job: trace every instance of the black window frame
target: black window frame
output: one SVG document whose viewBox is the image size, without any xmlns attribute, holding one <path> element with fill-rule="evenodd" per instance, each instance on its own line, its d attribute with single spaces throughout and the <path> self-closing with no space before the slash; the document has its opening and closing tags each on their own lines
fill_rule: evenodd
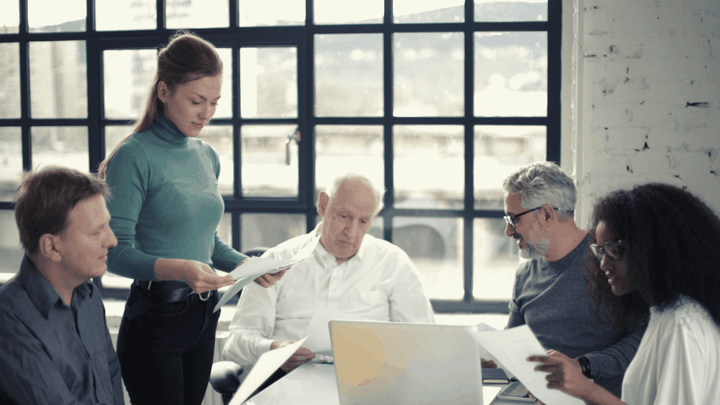
<svg viewBox="0 0 720 405">
<path fill-rule="evenodd" d="M 315 25 L 313 19 L 313 0 L 306 0 L 306 25 L 275 27 L 238 27 L 238 0 L 227 0 L 229 4 L 228 28 L 189 29 L 221 48 L 232 47 L 233 63 L 233 118 L 212 120 L 215 125 L 233 125 L 235 186 L 234 195 L 225 197 L 226 212 L 232 215 L 233 248 L 239 249 L 241 245 L 241 213 L 304 214 L 307 228 L 312 229 L 316 224 L 314 128 L 318 125 L 382 125 L 384 136 L 385 207 L 381 213 L 384 240 L 393 241 L 393 217 L 463 218 L 463 255 L 464 295 L 461 300 L 431 300 L 436 313 L 508 313 L 508 300 L 477 300 L 473 295 L 473 221 L 478 218 L 502 218 L 503 210 L 483 210 L 474 208 L 474 129 L 476 125 L 537 125 L 546 127 L 546 160 L 560 163 L 561 101 L 561 36 L 562 0 L 548 0 L 548 21 L 516 22 L 474 22 L 474 0 L 466 0 L 464 7 L 465 21 L 457 23 L 429 23 L 397 24 L 393 22 L 392 0 L 384 0 L 384 20 L 379 24 Z M 165 29 L 165 0 L 156 0 L 158 28 L 149 30 L 123 31 L 95 31 L 94 0 L 87 0 L 86 32 L 32 33 L 28 30 L 28 0 L 18 0 L 20 5 L 18 34 L 0 34 L 0 43 L 19 43 L 21 117 L 14 119 L 0 119 L 0 127 L 21 127 L 23 170 L 31 170 L 31 126 L 78 126 L 88 128 L 89 170 L 95 173 L 105 154 L 105 127 L 109 125 L 127 125 L 128 120 L 106 119 L 103 115 L 103 85 L 102 52 L 109 49 L 152 49 L 164 44 L 176 29 Z M 474 117 L 474 33 L 487 31 L 546 32 L 548 48 L 547 113 L 546 117 Z M 393 33 L 462 32 L 464 36 L 464 115 L 456 117 L 393 117 Z M 394 208 L 393 125 L 440 125 L 459 125 L 464 127 L 464 208 L 456 210 L 432 210 Z M 383 71 L 384 113 L 382 117 L 315 117 L 314 112 L 314 34 L 383 34 Z M 88 118 L 38 119 L 30 117 L 29 43 L 35 41 L 60 41 L 85 40 L 87 55 Z M 296 124 L 303 135 L 299 145 L 299 198 L 253 198 L 241 196 L 240 127 L 247 123 L 266 124 Z M 298 50 L 298 117 L 289 119 L 244 119 L 240 117 L 239 48 L 247 46 L 295 46 Z M 105 297 L 125 298 L 127 290 L 102 287 L 102 281 L 97 279 Z M 1 210 L 13 210 L 12 202 L 2 201 L 0 205 Z"/>
</svg>

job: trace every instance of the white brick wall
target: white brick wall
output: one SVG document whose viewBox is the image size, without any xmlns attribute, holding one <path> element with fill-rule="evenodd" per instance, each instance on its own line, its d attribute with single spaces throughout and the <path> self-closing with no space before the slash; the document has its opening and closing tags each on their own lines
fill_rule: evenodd
<svg viewBox="0 0 720 405">
<path fill-rule="evenodd" d="M 564 30 L 576 30 L 573 46 L 566 45 L 565 62 L 574 56 L 572 63 L 563 62 L 564 74 L 573 76 L 572 111 L 565 110 L 564 119 L 574 121 L 563 126 L 563 150 L 575 152 L 571 158 L 563 157 L 563 165 L 576 176 L 579 190 L 577 221 L 584 226 L 595 200 L 613 190 L 647 182 L 663 182 L 685 187 L 720 212 L 720 142 L 720 4 L 716 0 L 564 0 L 564 13 L 574 13 L 574 27 L 564 26 Z M 703 103 L 694 107 L 688 103 Z"/>
</svg>

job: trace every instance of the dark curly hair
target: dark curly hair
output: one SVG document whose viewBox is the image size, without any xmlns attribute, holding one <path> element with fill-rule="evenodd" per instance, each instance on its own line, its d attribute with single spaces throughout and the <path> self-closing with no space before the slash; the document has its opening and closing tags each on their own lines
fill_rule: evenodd
<svg viewBox="0 0 720 405">
<path fill-rule="evenodd" d="M 588 247 L 586 265 L 586 277 L 589 282 L 588 290 L 595 303 L 598 317 L 606 313 L 612 317 L 612 326 L 621 331 L 629 330 L 635 322 L 649 315 L 649 308 L 643 296 L 650 299 L 661 311 L 674 306 L 680 294 L 692 297 L 708 310 L 716 324 L 720 325 L 720 301 L 717 297 L 720 285 L 720 220 L 713 210 L 695 196 L 681 188 L 659 183 L 652 183 L 634 187 L 631 191 L 623 190 L 613 192 L 596 203 L 591 217 L 590 244 L 597 243 L 596 229 L 600 220 L 615 238 L 625 240 L 630 283 L 638 288 L 631 293 L 618 297 L 614 295 L 598 260 Z"/>
</svg>

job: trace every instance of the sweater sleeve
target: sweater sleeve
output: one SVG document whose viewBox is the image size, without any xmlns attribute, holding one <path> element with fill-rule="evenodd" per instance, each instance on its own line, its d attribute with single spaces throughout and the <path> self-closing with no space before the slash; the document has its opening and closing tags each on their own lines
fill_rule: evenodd
<svg viewBox="0 0 720 405">
<path fill-rule="evenodd" d="M 606 379 L 624 375 L 625 372 L 633 358 L 634 358 L 647 326 L 647 319 L 639 322 L 618 341 L 614 344 L 601 350 L 585 354 L 591 365 L 591 374 L 595 379 L 602 378 Z"/>
<path fill-rule="evenodd" d="M 151 167 L 149 159 L 141 146 L 131 141 L 126 141 L 118 149 L 108 165 L 106 175 L 106 182 L 111 188 L 112 197 L 108 202 L 108 208 L 111 215 L 110 225 L 118 241 L 117 246 L 109 250 L 108 257 L 108 270 L 119 275 L 140 280 L 157 281 L 154 272 L 154 265 L 158 257 L 146 254 L 135 247 L 136 228 L 141 210 L 150 186 L 150 177 Z"/>
</svg>

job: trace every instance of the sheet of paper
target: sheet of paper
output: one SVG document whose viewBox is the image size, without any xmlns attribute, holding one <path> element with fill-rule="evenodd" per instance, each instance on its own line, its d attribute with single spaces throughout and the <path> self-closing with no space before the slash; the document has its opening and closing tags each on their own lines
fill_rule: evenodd
<svg viewBox="0 0 720 405">
<path fill-rule="evenodd" d="M 545 378 L 547 373 L 534 371 L 534 368 L 541 363 L 527 361 L 526 358 L 533 355 L 546 355 L 545 351 L 527 325 L 514 328 L 497 331 L 478 332 L 476 336 L 481 345 L 497 358 L 507 370 L 511 371 L 534 395 L 546 404 L 559 405 L 583 405 L 583 401 L 572 397 L 558 390 L 546 388 L 547 382 Z"/>
<path fill-rule="evenodd" d="M 346 313 L 337 309 L 320 306 L 316 310 L 304 334 L 307 338 L 306 343 L 302 346 L 317 354 L 332 355 L 332 351 L 329 328 L 328 324 L 330 320 L 358 320 L 358 317 Z"/>
<path fill-rule="evenodd" d="M 226 302 L 236 294 L 244 287 L 251 282 L 257 277 L 250 277 L 242 278 L 236 281 L 236 283 L 229 289 L 225 292 L 214 308 L 213 312 L 217 312 Z"/>
<path fill-rule="evenodd" d="M 239 405 L 246 401 L 249 396 L 266 380 L 305 342 L 304 338 L 290 345 L 266 352 L 261 356 L 251 370 L 249 374 L 231 400 L 230 405 Z"/>
<path fill-rule="evenodd" d="M 492 331 L 496 331 L 496 329 L 484 323 L 479 323 L 481 324 L 476 325 L 477 330 L 480 332 Z"/>
<path fill-rule="evenodd" d="M 254 276 L 256 277 L 268 273 L 276 273 L 288 267 L 290 267 L 308 258 L 306 255 L 305 257 L 292 259 L 277 259 L 258 257 L 251 257 L 245 262 L 229 273 L 235 280 L 246 277 Z"/>
</svg>

